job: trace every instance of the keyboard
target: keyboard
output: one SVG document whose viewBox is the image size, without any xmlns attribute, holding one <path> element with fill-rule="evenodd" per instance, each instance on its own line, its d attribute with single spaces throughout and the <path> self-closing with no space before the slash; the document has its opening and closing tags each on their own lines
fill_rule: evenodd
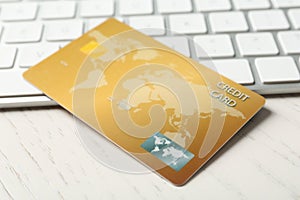
<svg viewBox="0 0 300 200">
<path fill-rule="evenodd" d="M 114 17 L 137 29 L 149 30 L 144 32 L 170 47 L 207 65 L 213 64 L 218 72 L 249 88 L 262 94 L 300 93 L 300 0 L 114 0 L 24 0 L 0 0 L 0 108 L 55 105 L 55 102 L 33 87 L 22 78 L 22 74 L 25 70 L 41 61 L 87 31 L 93 28 L 104 21 L 109 17 Z"/>
</svg>

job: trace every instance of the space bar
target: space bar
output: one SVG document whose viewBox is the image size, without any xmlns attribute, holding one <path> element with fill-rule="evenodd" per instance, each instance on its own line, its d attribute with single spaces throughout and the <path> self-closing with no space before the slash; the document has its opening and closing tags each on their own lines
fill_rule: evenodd
<svg viewBox="0 0 300 200">
<path fill-rule="evenodd" d="M 37 89 L 25 80 L 22 76 L 23 70 L 0 70 L 0 97 L 19 96 L 35 95 L 39 95 L 43 94 L 42 92 Z"/>
</svg>

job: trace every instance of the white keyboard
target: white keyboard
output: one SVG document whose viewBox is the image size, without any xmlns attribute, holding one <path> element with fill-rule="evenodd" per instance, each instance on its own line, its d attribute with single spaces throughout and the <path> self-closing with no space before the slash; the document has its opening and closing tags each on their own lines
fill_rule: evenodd
<svg viewBox="0 0 300 200">
<path fill-rule="evenodd" d="M 262 94 L 300 93 L 300 0 L 147 0 L 64 0 L 0 0 L 0 108 L 7 107 L 15 107 L 51 105 L 55 103 L 25 81 L 21 75 L 26 69 L 42 60 L 81 35 L 104 21 L 107 17 L 114 17 L 138 29 L 153 28 L 145 34 L 152 36 L 163 43 L 188 56 L 205 63 L 207 59 L 211 58 L 219 72 L 241 84 Z M 195 43 L 205 50 L 206 54 L 193 44 Z M 191 37 L 193 42 L 189 41 L 183 34 Z"/>
</svg>

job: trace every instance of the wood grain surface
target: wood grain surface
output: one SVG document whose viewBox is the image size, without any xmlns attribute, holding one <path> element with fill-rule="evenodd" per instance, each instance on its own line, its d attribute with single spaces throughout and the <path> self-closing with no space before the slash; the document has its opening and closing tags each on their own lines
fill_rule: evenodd
<svg viewBox="0 0 300 200">
<path fill-rule="evenodd" d="M 176 200 L 185 199 L 189 200 L 208 199 L 270 199 L 287 200 L 291 199 L 300 200 L 300 95 L 282 95 L 278 96 L 267 97 L 267 103 L 264 109 L 260 112 L 227 144 L 217 154 L 205 167 L 196 174 L 192 180 L 182 187 L 175 187 L 158 176 L 152 173 L 138 175 L 119 172 L 105 166 L 93 158 L 84 147 L 78 137 L 74 119 L 69 113 L 59 107 L 35 108 L 0 110 L 0 200 L 12 199 L 21 200 L 34 199 L 49 200 L 62 199 L 127 199 L 169 199 Z"/>
</svg>

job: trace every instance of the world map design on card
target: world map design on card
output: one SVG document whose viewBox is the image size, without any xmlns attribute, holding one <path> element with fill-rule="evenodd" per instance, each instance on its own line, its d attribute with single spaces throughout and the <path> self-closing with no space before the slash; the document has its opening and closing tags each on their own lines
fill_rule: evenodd
<svg viewBox="0 0 300 200">
<path fill-rule="evenodd" d="M 24 78 L 81 120 L 133 157 L 151 169 L 156 173 L 177 185 L 183 185 L 233 136 L 263 107 L 265 101 L 263 97 L 219 74 L 215 71 L 173 50 L 150 37 L 114 19 L 110 19 L 82 36 L 24 73 Z"/>
</svg>

